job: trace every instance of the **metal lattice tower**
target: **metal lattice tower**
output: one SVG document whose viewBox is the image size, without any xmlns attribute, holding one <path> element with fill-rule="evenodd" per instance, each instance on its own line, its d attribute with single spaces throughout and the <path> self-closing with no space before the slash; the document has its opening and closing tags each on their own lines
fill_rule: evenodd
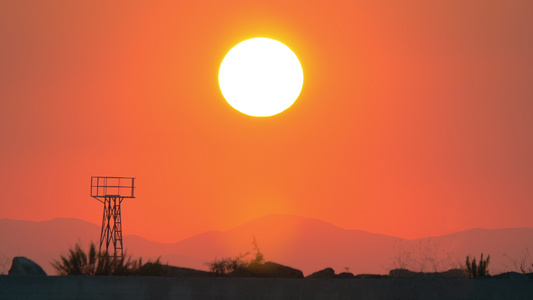
<svg viewBox="0 0 533 300">
<path fill-rule="evenodd" d="M 93 176 L 91 179 L 91 196 L 104 204 L 101 233 L 100 240 L 99 251 L 102 252 L 102 246 L 105 246 L 105 251 L 114 257 L 123 257 L 123 251 L 122 229 L 121 210 L 121 203 L 126 198 L 134 198 L 134 182 L 135 178 L 131 177 L 101 177 Z M 113 248 L 113 253 L 109 252 L 110 243 Z"/>
</svg>

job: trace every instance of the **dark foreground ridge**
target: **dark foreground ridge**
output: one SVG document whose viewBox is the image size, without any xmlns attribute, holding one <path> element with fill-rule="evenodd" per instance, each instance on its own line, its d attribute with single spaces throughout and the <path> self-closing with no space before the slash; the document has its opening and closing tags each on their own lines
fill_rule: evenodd
<svg viewBox="0 0 533 300">
<path fill-rule="evenodd" d="M 15 299 L 134 299 L 269 299 L 416 299 L 529 299 L 533 293 L 533 285 L 531 279 L 523 280 L 490 278 L 486 279 L 405 278 L 371 279 L 373 278 L 351 279 L 334 278 L 326 279 L 264 278 L 228 278 L 224 277 L 210 278 L 165 277 L 105 276 L 39 276 L 5 275 L 0 277 L 0 290 L 1 298 L 6 300 Z"/>
<path fill-rule="evenodd" d="M 125 276 L 47 276 L 37 264 L 27 258 L 15 257 L 9 275 L 0 276 L 0 299 L 238 299 L 476 299 L 526 299 L 533 294 L 533 274 L 523 274 L 511 272 L 477 279 L 468 279 L 465 270 L 455 269 L 444 272 L 425 273 L 399 269 L 391 270 L 388 275 L 361 274 L 356 276 L 346 271 L 336 275 L 332 268 L 326 268 L 304 277 L 301 271 L 272 262 L 254 263 L 228 274 L 219 274 L 186 268 L 147 263 L 143 267 L 157 271 L 158 276 L 139 276 L 139 274 L 151 274 L 151 272 Z"/>
</svg>

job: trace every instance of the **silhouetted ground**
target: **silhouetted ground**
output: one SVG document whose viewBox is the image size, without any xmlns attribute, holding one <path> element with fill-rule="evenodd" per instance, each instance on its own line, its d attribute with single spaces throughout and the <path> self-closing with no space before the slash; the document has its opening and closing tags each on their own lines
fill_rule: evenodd
<svg viewBox="0 0 533 300">
<path fill-rule="evenodd" d="M 421 278 L 401 279 L 397 278 L 375 279 L 342 279 L 338 278 L 324 279 L 237 278 L 197 278 L 155 277 L 61 276 L 26 276 L 6 275 L 0 277 L 0 289 L 1 299 L 7 300 L 12 299 L 126 299 L 263 299 L 529 299 L 533 293 L 533 284 L 531 279 L 459 279 Z"/>
<path fill-rule="evenodd" d="M 530 299 L 533 294 L 533 274 L 523 274 L 512 272 L 476 279 L 468 279 L 464 270 L 454 269 L 445 272 L 425 273 L 399 269 L 391 270 L 389 275 L 362 274 L 357 275 L 347 272 L 336 274 L 331 267 L 315 272 L 304 279 L 301 271 L 272 262 L 255 263 L 227 275 L 222 275 L 193 269 L 147 263 L 148 270 L 153 265 L 159 277 L 133 276 L 47 276 L 30 268 L 22 267 L 35 264 L 27 259 L 16 258 L 12 261 L 19 263 L 21 271 L 9 274 L 36 274 L 34 275 L 8 275 L 0 276 L 0 299 L 197 299 L 392 299 Z"/>
</svg>

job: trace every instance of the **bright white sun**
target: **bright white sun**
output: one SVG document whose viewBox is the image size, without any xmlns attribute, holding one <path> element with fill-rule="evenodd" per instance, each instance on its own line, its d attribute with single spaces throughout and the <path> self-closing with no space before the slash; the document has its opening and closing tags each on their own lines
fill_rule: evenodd
<svg viewBox="0 0 533 300">
<path fill-rule="evenodd" d="M 290 107 L 298 97 L 301 91 L 303 83 L 303 71 L 297 56 L 286 46 L 280 42 L 266 38 L 253 38 L 240 43 L 230 50 L 223 60 L 219 70 L 219 83 L 222 94 L 228 103 L 237 110 L 248 115 L 258 117 L 268 117 L 279 113 Z"/>
</svg>

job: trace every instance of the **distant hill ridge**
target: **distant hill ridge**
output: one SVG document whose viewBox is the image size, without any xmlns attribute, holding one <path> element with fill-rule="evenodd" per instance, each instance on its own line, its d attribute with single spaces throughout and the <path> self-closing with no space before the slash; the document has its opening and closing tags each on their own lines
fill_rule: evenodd
<svg viewBox="0 0 533 300">
<path fill-rule="evenodd" d="M 145 259 L 161 257 L 162 261 L 173 265 L 206 270 L 205 263 L 216 258 L 234 256 L 252 250 L 252 240 L 255 238 L 266 259 L 290 266 L 302 270 L 305 275 L 330 266 L 338 272 L 349 271 L 358 274 L 368 273 L 385 274 L 390 269 L 405 264 L 415 266 L 418 261 L 426 262 L 432 257 L 439 261 L 440 265 L 428 263 L 424 268 L 447 268 L 456 267 L 463 263 L 466 255 L 479 257 L 481 252 L 491 255 L 491 264 L 489 268 L 494 274 L 513 269 L 513 259 L 517 260 L 528 249 L 533 250 L 533 228 L 472 229 L 443 236 L 410 240 L 358 230 L 343 229 L 332 224 L 316 219 L 287 215 L 276 214 L 262 217 L 226 231 L 208 231 L 172 244 L 150 241 L 140 236 L 130 235 L 124 236 L 124 245 L 127 253 L 135 257 L 141 256 Z M 16 256 L 25 256 L 32 259 L 41 265 L 48 274 L 54 274 L 49 262 L 58 258 L 60 254 L 66 254 L 69 248 L 78 242 L 87 245 L 91 240 L 97 242 L 100 234 L 100 226 L 82 220 L 69 218 L 57 218 L 52 220 L 38 222 L 6 219 L 0 219 L 0 269 L 4 261 Z"/>
</svg>

